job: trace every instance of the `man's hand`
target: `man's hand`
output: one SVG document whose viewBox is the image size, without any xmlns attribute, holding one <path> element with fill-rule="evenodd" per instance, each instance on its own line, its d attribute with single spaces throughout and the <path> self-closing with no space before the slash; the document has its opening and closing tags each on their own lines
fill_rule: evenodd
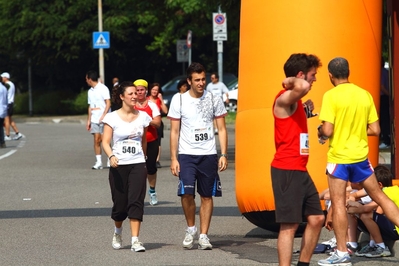
<svg viewBox="0 0 399 266">
<path fill-rule="evenodd" d="M 311 118 L 318 115 L 319 114 L 313 114 L 314 106 L 313 101 L 309 99 L 307 101 L 303 103 L 303 107 L 305 111 L 307 118 Z"/>
</svg>

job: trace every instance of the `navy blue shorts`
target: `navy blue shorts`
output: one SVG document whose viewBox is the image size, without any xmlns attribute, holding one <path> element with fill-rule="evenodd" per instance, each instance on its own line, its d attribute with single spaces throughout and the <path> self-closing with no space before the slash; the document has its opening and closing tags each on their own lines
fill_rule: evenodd
<svg viewBox="0 0 399 266">
<path fill-rule="evenodd" d="M 361 162 L 350 164 L 342 164 L 328 163 L 326 170 L 327 174 L 343 180 L 345 181 L 349 181 L 353 183 L 359 183 L 365 180 L 372 175 L 374 171 L 372 166 L 368 159 Z"/>
<path fill-rule="evenodd" d="M 211 197 L 213 196 L 218 197 L 222 196 L 222 191 L 220 179 L 218 173 L 218 157 L 216 154 L 212 155 L 192 155 L 180 154 L 178 157 L 180 168 L 179 181 L 177 194 L 180 196 L 187 194 L 194 195 L 195 193 L 195 187 L 197 182 L 197 192 L 203 197 Z"/>
<path fill-rule="evenodd" d="M 384 239 L 395 240 L 399 240 L 399 235 L 397 231 L 396 230 L 395 226 L 385 215 L 381 214 L 379 214 L 374 211 L 373 214 L 373 219 L 377 224 L 380 230 L 381 234 L 384 238 Z"/>
</svg>

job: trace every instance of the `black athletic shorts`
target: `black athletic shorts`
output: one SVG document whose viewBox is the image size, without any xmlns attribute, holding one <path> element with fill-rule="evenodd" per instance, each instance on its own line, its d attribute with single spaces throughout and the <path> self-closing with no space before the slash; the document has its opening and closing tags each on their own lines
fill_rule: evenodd
<svg viewBox="0 0 399 266">
<path fill-rule="evenodd" d="M 271 175 L 276 211 L 275 209 L 276 223 L 300 223 L 306 221 L 306 217 L 310 215 L 323 215 L 323 211 L 322 211 L 318 192 L 308 172 L 292 170 L 284 170 L 271 167 Z"/>
</svg>

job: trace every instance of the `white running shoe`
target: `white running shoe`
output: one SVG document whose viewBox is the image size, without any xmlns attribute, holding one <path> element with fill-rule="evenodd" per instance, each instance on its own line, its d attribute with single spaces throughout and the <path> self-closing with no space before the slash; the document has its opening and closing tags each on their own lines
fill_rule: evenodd
<svg viewBox="0 0 399 266">
<path fill-rule="evenodd" d="M 149 192 L 150 199 L 149 201 L 150 205 L 154 206 L 154 205 L 158 204 L 157 194 L 156 192 L 152 193 Z"/>
<path fill-rule="evenodd" d="M 9 141 L 13 139 L 9 136 L 5 136 L 4 139 L 5 141 Z"/>
<path fill-rule="evenodd" d="M 24 136 L 19 132 L 19 133 L 15 135 L 12 139 L 14 140 L 18 140 Z"/>
<path fill-rule="evenodd" d="M 186 231 L 185 237 L 183 241 L 183 247 L 187 249 L 191 249 L 193 247 L 194 237 L 196 237 L 197 233 L 197 229 L 196 227 L 194 231 L 192 231 L 188 229 Z"/>
<path fill-rule="evenodd" d="M 132 242 L 131 250 L 137 252 L 145 252 L 145 248 L 142 243 L 137 240 L 133 243 Z"/>
<path fill-rule="evenodd" d="M 102 163 L 100 162 L 96 162 L 95 165 L 92 166 L 92 169 L 98 170 L 103 169 Z"/>
<path fill-rule="evenodd" d="M 122 236 L 116 233 L 114 233 L 112 243 L 112 247 L 115 249 L 120 249 L 122 246 Z"/>
<path fill-rule="evenodd" d="M 198 243 L 198 249 L 203 250 L 212 250 L 212 244 L 210 242 L 208 237 L 206 236 L 202 237 L 200 237 Z"/>
</svg>

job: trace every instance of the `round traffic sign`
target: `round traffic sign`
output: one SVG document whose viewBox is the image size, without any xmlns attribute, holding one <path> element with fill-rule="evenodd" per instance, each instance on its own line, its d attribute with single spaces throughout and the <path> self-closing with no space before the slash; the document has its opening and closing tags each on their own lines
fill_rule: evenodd
<svg viewBox="0 0 399 266">
<path fill-rule="evenodd" d="M 191 46 L 192 40 L 192 32 L 190 29 L 187 34 L 187 39 L 186 43 L 188 48 L 192 47 Z"/>
<path fill-rule="evenodd" d="M 214 19 L 216 24 L 220 25 L 224 23 L 225 22 L 225 18 L 223 14 L 218 14 L 214 17 L 216 18 Z"/>
</svg>

